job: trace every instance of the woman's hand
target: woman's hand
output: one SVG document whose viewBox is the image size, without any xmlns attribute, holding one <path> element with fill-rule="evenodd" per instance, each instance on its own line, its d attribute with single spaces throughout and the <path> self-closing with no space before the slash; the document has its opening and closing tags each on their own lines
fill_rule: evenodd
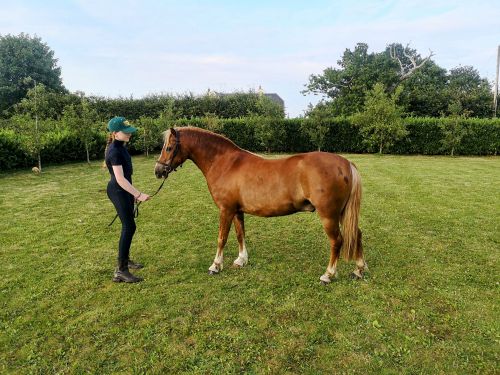
<svg viewBox="0 0 500 375">
<path fill-rule="evenodd" d="M 122 165 L 113 165 L 113 171 L 116 179 L 121 188 L 122 188 L 133 196 L 135 201 L 139 201 L 142 202 L 150 199 L 150 196 L 144 193 L 142 193 L 136 188 L 125 178 Z"/>
<path fill-rule="evenodd" d="M 142 202 L 146 201 L 150 199 L 150 196 L 147 194 L 143 193 L 139 193 L 139 195 L 135 197 L 135 200 L 141 202 Z"/>
</svg>

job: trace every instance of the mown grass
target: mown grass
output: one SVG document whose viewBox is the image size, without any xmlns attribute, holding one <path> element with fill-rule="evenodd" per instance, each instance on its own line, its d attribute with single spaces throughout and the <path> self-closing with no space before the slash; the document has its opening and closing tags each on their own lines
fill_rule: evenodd
<svg viewBox="0 0 500 375">
<path fill-rule="evenodd" d="M 233 230 L 225 252 L 225 270 L 216 278 L 206 274 L 215 254 L 218 216 L 201 173 L 191 162 L 171 176 L 158 196 L 142 205 L 132 249 L 132 258 L 147 265 L 138 273 L 147 280 L 135 285 L 111 283 L 120 226 L 106 227 L 115 214 L 104 190 L 109 176 L 96 163 L 48 167 L 40 177 L 24 171 L 0 175 L 1 222 L 0 227 L 0 373 L 201 373 L 294 373 L 317 374 L 350 373 L 434 373 L 499 373 L 499 288 L 500 158 L 467 158 L 348 155 L 360 167 L 364 186 L 361 223 L 369 272 L 365 281 L 357 282 L 347 278 L 354 266 L 341 261 L 338 281 L 324 287 L 318 282 L 328 260 L 328 244 L 316 214 L 301 214 L 268 219 L 246 216 L 247 245 L 251 263 L 242 270 L 228 267 L 237 256 L 237 244 Z M 134 157 L 135 185 L 152 193 L 160 183 L 153 177 L 153 158 Z"/>
</svg>

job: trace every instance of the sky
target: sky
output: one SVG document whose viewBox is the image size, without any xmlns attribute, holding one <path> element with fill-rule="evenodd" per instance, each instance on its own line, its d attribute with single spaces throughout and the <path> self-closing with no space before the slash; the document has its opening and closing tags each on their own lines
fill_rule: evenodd
<svg viewBox="0 0 500 375">
<path fill-rule="evenodd" d="M 433 61 L 447 70 L 460 66 L 473 66 L 482 76 L 493 82 L 495 78 L 497 49 L 500 44 L 500 2 L 492 0 L 436 0 L 430 1 L 400 0 L 343 0 L 265 1 L 261 0 L 177 1 L 126 0 L 114 1 L 98 0 L 56 1 L 0 0 L 0 35 L 26 33 L 39 36 L 54 52 L 62 71 L 63 84 L 71 91 L 82 91 L 89 95 L 112 97 L 122 96 L 139 98 L 149 94 L 205 94 L 208 89 L 219 92 L 256 91 L 261 87 L 265 93 L 276 93 L 285 101 L 285 111 L 290 118 L 303 115 L 309 103 L 316 104 L 322 97 L 302 94 L 311 74 L 321 74 L 327 67 L 335 67 L 346 48 L 353 50 L 358 42 L 368 43 L 370 53 L 383 51 L 388 44 L 396 42 L 408 44 L 424 57 L 433 51 Z"/>
</svg>

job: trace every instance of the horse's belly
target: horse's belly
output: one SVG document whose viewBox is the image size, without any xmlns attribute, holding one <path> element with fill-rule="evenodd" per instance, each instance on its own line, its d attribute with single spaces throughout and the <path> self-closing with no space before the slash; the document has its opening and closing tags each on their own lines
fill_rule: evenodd
<svg viewBox="0 0 500 375">
<path fill-rule="evenodd" d="M 262 197 L 251 200 L 243 200 L 240 208 L 243 212 L 254 215 L 266 217 L 277 216 L 282 216 L 292 214 L 301 211 L 307 211 L 312 212 L 316 209 L 309 201 L 305 200 L 295 201 L 289 197 L 281 197 L 277 195 L 273 197 Z"/>
<path fill-rule="evenodd" d="M 253 215 L 267 217 L 288 215 L 304 210 L 311 211 L 314 209 L 304 209 L 304 205 L 302 201 L 304 199 L 301 193 L 297 194 L 296 191 L 297 181 L 284 180 L 283 177 L 271 174 L 266 176 L 253 176 L 253 179 L 239 189 L 240 197 L 240 208 L 242 211 Z"/>
<path fill-rule="evenodd" d="M 258 216 L 264 217 L 283 216 L 291 214 L 298 212 L 298 210 L 291 204 L 287 205 L 276 206 L 260 207 L 242 207 L 241 210 L 246 213 Z"/>
</svg>

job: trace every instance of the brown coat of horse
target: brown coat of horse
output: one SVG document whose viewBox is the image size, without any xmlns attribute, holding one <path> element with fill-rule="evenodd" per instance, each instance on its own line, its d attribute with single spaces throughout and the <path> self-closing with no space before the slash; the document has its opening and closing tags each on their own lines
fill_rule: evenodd
<svg viewBox="0 0 500 375">
<path fill-rule="evenodd" d="M 329 283 L 336 274 L 336 264 L 341 252 L 346 260 L 356 259 L 356 268 L 352 275 L 360 279 L 367 267 L 363 257 L 361 231 L 358 226 L 361 196 L 361 178 L 354 164 L 342 157 L 334 154 L 322 152 L 303 153 L 280 159 L 266 159 L 238 147 L 227 138 L 208 131 L 193 127 L 169 129 L 165 133 L 165 142 L 155 168 L 155 173 L 158 178 L 167 177 L 169 173 L 188 159 L 192 160 L 204 174 L 212 197 L 220 212 L 220 218 L 217 253 L 208 273 L 215 274 L 223 269 L 223 251 L 232 222 L 234 222 L 239 246 L 239 256 L 234 262 L 235 266 L 244 267 L 248 261 L 248 254 L 245 245 L 244 234 L 244 213 L 265 217 L 281 216 L 303 211 L 317 211 L 330 242 L 331 252 L 330 260 L 325 274 L 319 279 L 324 283 Z"/>
</svg>

